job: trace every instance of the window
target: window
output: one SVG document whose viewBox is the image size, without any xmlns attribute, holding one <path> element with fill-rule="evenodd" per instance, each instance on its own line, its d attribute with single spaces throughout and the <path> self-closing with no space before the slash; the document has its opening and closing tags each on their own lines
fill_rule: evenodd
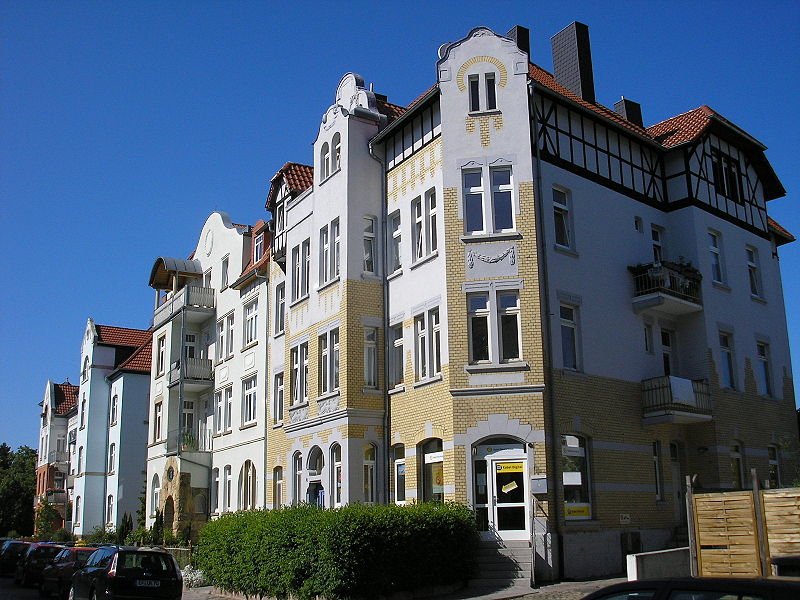
<svg viewBox="0 0 800 600">
<path fill-rule="evenodd" d="M 331 224 L 332 257 L 331 255 L 332 267 L 331 271 L 334 278 L 340 276 L 340 229 L 339 220 L 337 217 Z"/>
<path fill-rule="evenodd" d="M 113 524 L 113 507 L 114 503 L 112 494 L 107 497 L 106 512 L 106 522 L 109 526 Z"/>
<path fill-rule="evenodd" d="M 444 502 L 443 449 L 442 440 L 434 438 L 427 441 L 421 444 L 421 474 L 422 502 Z"/>
<path fill-rule="evenodd" d="M 162 439 L 162 412 L 163 406 L 161 402 L 155 404 L 154 412 L 153 433 L 153 442 L 158 441 Z"/>
<path fill-rule="evenodd" d="M 112 397 L 109 411 L 110 417 L 110 424 L 113 425 L 117 422 L 118 400 L 118 395 L 114 394 Z"/>
<path fill-rule="evenodd" d="M 275 297 L 275 309 L 274 332 L 276 335 L 284 332 L 285 322 L 285 283 L 283 282 L 276 286 Z"/>
<path fill-rule="evenodd" d="M 158 339 L 157 344 L 157 363 L 156 368 L 158 376 L 163 375 L 165 371 L 166 355 L 165 357 L 166 340 L 166 336 L 161 335 Z"/>
<path fill-rule="evenodd" d="M 484 231 L 483 198 L 483 192 L 482 175 L 481 171 L 463 171 L 464 216 L 465 228 L 466 233 L 478 233 Z"/>
<path fill-rule="evenodd" d="M 564 369 L 577 370 L 580 368 L 578 347 L 578 330 L 577 307 L 565 304 L 561 304 L 559 308 L 560 316 L 561 339 L 562 347 L 562 361 Z"/>
<path fill-rule="evenodd" d="M 476 112 L 480 110 L 479 83 L 479 79 L 478 75 L 470 75 L 468 79 L 469 85 L 469 92 L 470 112 Z"/>
<path fill-rule="evenodd" d="M 364 217 L 364 231 L 363 235 L 364 257 L 364 273 L 376 274 L 375 239 L 376 219 L 373 217 Z"/>
<path fill-rule="evenodd" d="M 730 333 L 719 331 L 720 357 L 720 382 L 723 387 L 734 389 L 736 388 L 735 373 L 735 364 L 733 344 L 733 337 Z"/>
<path fill-rule="evenodd" d="M 478 74 L 468 76 L 469 102 L 469 112 L 477 112 L 482 110 L 481 106 L 483 105 L 483 110 L 497 110 L 496 83 L 496 76 L 494 72 L 484 74 L 485 92 L 485 96 L 481 98 L 480 87 L 480 79 Z"/>
<path fill-rule="evenodd" d="M 489 294 L 486 292 L 468 294 L 467 298 L 468 306 L 470 363 L 487 362 L 490 360 L 489 335 Z"/>
<path fill-rule="evenodd" d="M 111 443 L 109 447 L 108 464 L 108 473 L 113 473 L 115 469 L 115 443 Z"/>
<path fill-rule="evenodd" d="M 415 317 L 415 372 L 417 381 L 436 376 L 441 372 L 440 344 L 441 337 L 438 306 Z M 399 357 L 402 358 L 402 346 Z"/>
<path fill-rule="evenodd" d="M 413 226 L 412 235 L 414 251 L 413 258 L 415 262 L 426 255 L 425 248 L 425 220 L 423 215 L 422 202 L 422 198 L 418 197 L 413 200 L 411 205 L 412 211 L 412 220 Z"/>
<path fill-rule="evenodd" d="M 277 235 L 284 232 L 285 226 L 285 207 L 283 201 L 276 202 L 274 222 L 275 220 L 275 234 Z"/>
<path fill-rule="evenodd" d="M 742 444 L 735 442 L 731 445 L 730 458 L 731 473 L 733 478 L 732 482 L 735 489 L 745 489 L 745 475 L 744 454 Z"/>
<path fill-rule="evenodd" d="M 212 269 L 209 269 L 203 273 L 203 287 L 207 288 L 211 288 L 212 286 Z"/>
<path fill-rule="evenodd" d="M 85 428 L 86 408 L 86 402 L 85 391 L 82 396 L 81 406 L 80 419 L 80 428 Z"/>
<path fill-rule="evenodd" d="M 406 498 L 405 489 L 405 470 L 406 466 L 405 459 L 405 446 L 400 444 L 393 447 L 393 472 L 394 502 L 401 505 L 405 503 Z"/>
<path fill-rule="evenodd" d="M 261 233 L 256 236 L 254 246 L 254 262 L 258 262 L 262 258 L 264 254 L 264 235 L 265 234 Z"/>
<path fill-rule="evenodd" d="M 331 279 L 331 258 L 329 234 L 328 226 L 326 224 L 320 231 L 320 240 L 319 273 L 319 282 L 320 286 L 327 282 Z"/>
<path fill-rule="evenodd" d="M 217 334 L 216 339 L 216 348 L 215 354 L 217 363 L 221 362 L 225 356 L 225 322 L 223 318 L 222 320 L 218 321 L 216 331 Z"/>
<path fill-rule="evenodd" d="M 150 514 L 155 515 L 156 510 L 160 508 L 160 480 L 158 474 L 154 474 L 152 480 L 151 497 L 151 501 Z"/>
<path fill-rule="evenodd" d="M 292 250 L 292 269 L 293 273 L 292 290 L 292 301 L 295 301 L 307 295 L 309 291 L 310 261 L 310 240 L 306 239 L 300 246 L 295 246 Z"/>
<path fill-rule="evenodd" d="M 364 327 L 364 384 L 366 388 L 378 388 L 377 340 L 378 336 L 376 327 Z"/>
<path fill-rule="evenodd" d="M 512 194 L 513 188 L 510 168 L 496 168 L 490 170 L 492 191 L 492 205 L 493 231 L 509 231 L 514 229 L 514 224 L 512 198 Z"/>
<path fill-rule="evenodd" d="M 428 370 L 428 335 L 426 318 L 424 313 L 415 318 L 416 343 L 415 352 L 416 359 L 415 362 L 415 368 L 417 381 L 429 377 Z"/>
<path fill-rule="evenodd" d="M 643 221 L 641 217 L 637 216 L 635 217 L 634 218 L 634 229 L 639 233 L 643 233 L 644 230 L 643 225 Z"/>
<path fill-rule="evenodd" d="M 400 211 L 398 210 L 389 216 L 389 224 L 391 233 L 391 237 L 389 241 L 390 247 L 388 252 L 389 260 L 389 268 L 392 273 L 399 271 L 402 266 L 401 222 Z"/>
<path fill-rule="evenodd" d="M 376 447 L 372 444 L 368 444 L 364 447 L 363 460 L 363 481 L 364 503 L 371 504 L 376 501 L 375 490 L 376 475 L 375 471 L 376 459 Z"/>
<path fill-rule="evenodd" d="M 721 241 L 720 234 L 716 232 L 710 231 L 708 232 L 709 242 L 709 250 L 711 261 L 711 265 L 712 281 L 718 283 L 725 283 L 722 256 Z"/>
<path fill-rule="evenodd" d="M 257 393 L 257 376 L 253 376 L 243 381 L 242 388 L 242 425 L 254 423 L 256 419 Z"/>
<path fill-rule="evenodd" d="M 773 489 L 781 487 L 781 480 L 780 457 L 778 446 L 768 446 L 769 476 L 769 485 L 770 489 Z"/>
<path fill-rule="evenodd" d="M 81 497 L 77 496 L 75 500 L 74 518 L 73 518 L 74 524 L 79 524 L 81 520 Z"/>
<path fill-rule="evenodd" d="M 663 257 L 663 229 L 653 226 L 651 229 L 651 235 L 653 258 L 654 264 L 661 264 Z"/>
<path fill-rule="evenodd" d="M 273 471 L 273 509 L 279 509 L 283 504 L 283 471 L 282 467 L 275 467 Z"/>
<path fill-rule="evenodd" d="M 497 107 L 496 97 L 495 74 L 493 73 L 488 73 L 485 75 L 486 91 L 486 96 L 487 102 L 486 104 L 487 110 L 495 110 Z"/>
<path fill-rule="evenodd" d="M 771 374 L 769 350 L 769 345 L 759 341 L 756 345 L 757 351 L 756 378 L 758 393 L 764 396 L 772 396 Z"/>
<path fill-rule="evenodd" d="M 573 246 L 571 231 L 571 220 L 568 196 L 566 192 L 557 188 L 553 188 L 552 191 L 555 231 L 555 241 L 556 245 L 564 248 L 572 248 Z"/>
<path fill-rule="evenodd" d="M 292 466 L 293 464 L 293 504 L 298 505 L 302 500 L 302 486 L 303 466 L 301 452 L 296 452 L 293 457 Z"/>
<path fill-rule="evenodd" d="M 516 291 L 502 292 L 497 294 L 498 317 L 500 336 L 500 361 L 505 362 L 519 360 L 521 356 L 520 349 L 520 324 L 519 293 Z"/>
<path fill-rule="evenodd" d="M 404 364 L 403 341 L 403 332 L 402 323 L 390 327 L 391 345 L 389 349 L 389 365 L 390 387 L 395 387 L 403 383 L 404 379 Z"/>
<path fill-rule="evenodd" d="M 196 334 L 186 334 L 184 337 L 184 357 L 188 359 L 189 358 L 195 358 L 196 354 Z"/>
<path fill-rule="evenodd" d="M 302 265 L 300 261 L 300 247 L 299 245 L 292 248 L 292 270 L 293 274 L 292 285 L 292 301 L 299 299 L 301 295 L 302 269 Z"/>
<path fill-rule="evenodd" d="M 655 492 L 656 500 L 663 500 L 663 477 L 661 461 L 662 461 L 661 452 L 661 444 L 659 440 L 652 443 L 653 448 L 653 452 L 652 456 L 653 460 L 654 470 Z"/>
<path fill-rule="evenodd" d="M 245 346 L 254 343 L 257 339 L 257 327 L 258 305 L 258 301 L 254 299 L 254 301 L 246 305 L 244 310 L 245 316 L 244 339 Z"/>
<path fill-rule="evenodd" d="M 320 153 L 320 181 L 324 181 L 328 177 L 330 176 L 330 151 L 329 146 L 326 141 L 322 146 Z"/>
<path fill-rule="evenodd" d="M 273 407 L 273 423 L 281 423 L 283 420 L 284 394 L 284 373 L 282 372 L 275 375 L 274 380 Z"/>
<path fill-rule="evenodd" d="M 748 276 L 751 295 L 755 297 L 762 297 L 762 290 L 757 249 L 748 245 L 746 248 L 746 253 Z"/>
<path fill-rule="evenodd" d="M 221 390 L 214 393 L 214 431 L 218 433 L 222 432 L 224 427 L 223 414 L 224 410 L 223 405 L 223 393 Z"/>
<path fill-rule="evenodd" d="M 717 193 L 729 198 L 735 202 L 743 202 L 744 197 L 738 160 L 716 148 L 711 148 L 714 185 Z"/>
<path fill-rule="evenodd" d="M 573 435 L 562 435 L 562 479 L 565 507 L 565 520 L 582 520 L 591 519 L 590 479 L 589 464 L 586 440 L 581 437 Z"/>
<path fill-rule="evenodd" d="M 333 135 L 332 141 L 332 172 L 336 173 L 335 172 L 340 169 L 341 165 L 341 137 L 338 132 Z"/>
<path fill-rule="evenodd" d="M 232 399 L 233 389 L 231 385 L 221 390 L 215 392 L 214 399 L 215 404 L 214 415 L 214 426 L 216 434 L 221 432 L 230 430 L 231 426 Z"/>
<path fill-rule="evenodd" d="M 219 486 L 220 482 L 219 477 L 219 468 L 214 468 L 212 471 L 211 498 L 211 507 L 212 513 L 219 513 Z"/>
<path fill-rule="evenodd" d="M 246 460 L 243 465 L 240 471 L 238 485 L 238 506 L 240 510 L 253 510 L 256 506 L 256 470 L 254 465 L 251 460 Z"/>
<path fill-rule="evenodd" d="M 88 378 L 89 366 L 89 360 L 88 356 L 84 358 L 83 366 L 81 376 L 81 380 L 85 382 Z"/>
<path fill-rule="evenodd" d="M 225 256 L 222 260 L 221 265 L 221 289 L 223 290 L 227 288 L 229 283 L 229 256 Z"/>
<path fill-rule="evenodd" d="M 77 474 L 79 475 L 83 474 L 83 448 L 82 446 L 78 448 L 77 470 Z"/>
<path fill-rule="evenodd" d="M 292 404 L 295 405 L 308 400 L 308 343 L 304 342 L 291 350 L 292 378 L 291 384 L 292 388 Z"/>
<path fill-rule="evenodd" d="M 342 505 L 342 454 L 341 447 L 338 443 L 334 443 L 331 448 L 331 462 L 332 466 L 331 477 L 332 477 L 331 488 L 333 491 L 333 506 L 338 507 Z"/>
<path fill-rule="evenodd" d="M 646 323 L 644 326 L 644 345 L 645 351 L 649 354 L 653 354 L 654 351 L 653 346 L 653 325 Z"/>
<path fill-rule="evenodd" d="M 224 391 L 225 404 L 224 411 L 224 423 L 226 431 L 230 431 L 232 423 L 232 408 L 233 386 L 228 386 Z"/>
<path fill-rule="evenodd" d="M 227 325 L 226 348 L 226 357 L 229 358 L 233 356 L 234 350 L 234 314 L 232 313 L 227 316 Z"/>
<path fill-rule="evenodd" d="M 301 244 L 301 255 L 303 267 L 301 286 L 301 293 L 303 296 L 308 295 L 310 282 L 310 240 L 308 239 Z"/>
<path fill-rule="evenodd" d="M 319 388 L 320 394 L 337 391 L 339 387 L 339 331 L 337 327 L 319 337 Z"/>
<path fill-rule="evenodd" d="M 663 372 L 665 376 L 672 375 L 675 371 L 674 359 L 675 355 L 675 337 L 673 332 L 665 329 L 660 329 L 661 345 L 661 349 Z"/>
<path fill-rule="evenodd" d="M 223 511 L 232 511 L 232 487 L 231 476 L 232 470 L 231 465 L 226 465 L 223 470 Z"/>
</svg>

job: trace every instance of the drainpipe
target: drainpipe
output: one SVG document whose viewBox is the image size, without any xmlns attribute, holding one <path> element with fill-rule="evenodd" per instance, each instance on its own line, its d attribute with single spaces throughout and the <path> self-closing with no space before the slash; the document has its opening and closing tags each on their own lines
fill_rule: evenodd
<svg viewBox="0 0 800 600">
<path fill-rule="evenodd" d="M 104 469 L 106 474 L 103 479 L 103 489 L 101 515 L 103 526 L 105 530 L 106 518 L 108 483 L 108 454 L 110 430 L 108 417 L 106 421 L 104 429 L 105 433 L 105 443 L 106 453 L 103 459 Z M 110 380 L 108 376 L 103 377 L 108 385 L 108 397 L 106 406 L 110 406 L 112 395 L 112 388 L 113 384 Z M 88 451 L 87 453 L 86 459 L 88 463 Z M 87 437 L 87 450 L 88 448 L 88 435 Z M 118 497 L 116 500 L 118 506 Z"/>
<path fill-rule="evenodd" d="M 556 562 L 558 577 L 562 575 L 564 561 L 561 524 L 560 519 L 561 507 L 559 503 L 555 475 L 557 471 L 558 453 L 558 435 L 555 414 L 555 400 L 552 387 L 551 333 L 551 314 L 549 292 L 549 278 L 547 266 L 547 247 L 545 235 L 542 181 L 541 168 L 542 164 L 538 142 L 538 126 L 534 103 L 536 84 L 532 79 L 529 83 L 529 110 L 532 124 L 531 133 L 536 167 L 534 175 L 537 198 L 535 205 L 535 230 L 537 235 L 538 273 L 540 284 L 540 309 L 543 319 L 543 329 L 544 395 L 549 414 L 550 458 L 553 471 L 553 506 L 549 507 L 558 541 L 558 548 Z M 547 434 L 545 440 L 547 444 Z"/>
<path fill-rule="evenodd" d="M 267 434 L 269 426 L 268 424 L 269 416 L 269 394 L 271 389 L 272 379 L 269 369 L 270 360 L 270 345 L 265 343 L 265 368 L 263 381 L 264 395 L 264 430 L 263 471 L 263 508 L 267 509 L 267 498 L 268 488 L 267 477 L 269 465 L 268 462 L 268 438 Z M 256 279 L 262 279 L 267 281 L 265 296 L 265 305 L 267 308 L 267 315 L 265 319 L 267 342 L 269 337 L 269 326 L 271 313 L 269 309 L 269 275 L 259 275 L 256 268 L 255 275 Z M 209 477 L 209 505 L 210 503 L 210 489 L 211 483 Z"/>
</svg>

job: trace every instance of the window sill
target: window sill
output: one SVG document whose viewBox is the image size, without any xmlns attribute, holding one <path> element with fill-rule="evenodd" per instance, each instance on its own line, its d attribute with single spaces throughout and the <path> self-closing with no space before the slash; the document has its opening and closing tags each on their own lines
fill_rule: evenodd
<svg viewBox="0 0 800 600">
<path fill-rule="evenodd" d="M 729 293 L 731 292 L 731 288 L 723 282 L 716 281 L 712 281 L 712 286 L 722 291 L 728 292 Z"/>
<path fill-rule="evenodd" d="M 462 242 L 469 243 L 492 241 L 497 241 L 522 239 L 522 233 L 515 231 L 502 231 L 504 232 L 480 233 L 465 234 L 460 237 Z"/>
<path fill-rule="evenodd" d="M 317 402 L 324 401 L 334 397 L 339 396 L 341 390 L 337 389 L 336 390 L 322 394 L 317 397 Z M 298 407 L 303 405 L 297 405 Z M 304 404 L 307 405 L 307 402 Z"/>
<path fill-rule="evenodd" d="M 475 117 L 482 116 L 486 116 L 499 115 L 503 113 L 498 109 L 491 109 L 489 110 L 484 110 L 472 111 L 468 112 L 468 116 Z"/>
<path fill-rule="evenodd" d="M 588 376 L 581 370 L 570 368 L 562 367 L 562 371 L 566 376 L 583 377 Z"/>
<path fill-rule="evenodd" d="M 526 361 L 513 361 L 515 362 L 501 363 L 482 363 L 467 365 L 465 367 L 465 371 L 472 374 L 485 373 L 524 371 L 530 369 L 529 363 Z"/>
<path fill-rule="evenodd" d="M 442 381 L 442 377 L 441 373 L 430 377 L 419 380 L 413 383 L 413 388 L 417 388 L 441 381 Z"/>
<path fill-rule="evenodd" d="M 392 395 L 404 392 L 405 390 L 405 385 L 401 384 L 399 384 L 393 388 L 388 391 L 388 395 Z"/>
<path fill-rule="evenodd" d="M 289 406 L 288 409 L 290 412 L 299 409 L 306 407 L 308 407 L 308 399 L 303 401 Z"/>
<path fill-rule="evenodd" d="M 363 387 L 362 389 L 362 393 L 367 395 L 378 396 L 382 396 L 384 392 L 380 389 L 375 387 Z"/>
<path fill-rule="evenodd" d="M 767 303 L 766 299 L 761 296 L 751 295 L 750 297 L 753 302 L 755 302 L 761 304 L 766 305 Z"/>
<path fill-rule="evenodd" d="M 576 258 L 579 258 L 579 254 L 574 248 L 562 246 L 558 244 L 553 244 L 553 250 L 559 253 Z"/>
<path fill-rule="evenodd" d="M 273 337 L 276 339 L 280 337 L 285 335 L 285 330 L 281 330 L 281 331 L 274 333 Z"/>
<path fill-rule="evenodd" d="M 309 299 L 309 294 L 307 293 L 292 301 L 289 305 L 290 309 L 300 304 L 305 301 Z"/>
<path fill-rule="evenodd" d="M 388 276 L 386 277 L 387 281 L 390 281 L 399 277 L 403 274 L 403 272 L 402 268 L 400 268 Z"/>
<path fill-rule="evenodd" d="M 272 427 L 273 430 L 278 429 L 283 427 L 283 421 L 279 421 L 279 422 L 273 424 Z"/>
<path fill-rule="evenodd" d="M 323 283 L 318 286 L 316 291 L 319 293 L 336 284 L 340 282 L 340 276 L 337 275 L 336 277 L 328 281 Z"/>
<path fill-rule="evenodd" d="M 245 351 L 258 345 L 258 340 L 254 340 L 241 348 L 240 352 L 245 352 Z"/>
<path fill-rule="evenodd" d="M 253 428 L 257 426 L 257 421 L 253 421 L 248 423 L 247 423 L 240 426 L 239 429 L 240 431 L 249 429 Z"/>
<path fill-rule="evenodd" d="M 319 181 L 318 185 L 321 186 L 331 179 L 332 178 L 338 173 L 341 171 L 341 167 L 338 167 L 337 169 L 333 171 L 324 178 Z"/>
<path fill-rule="evenodd" d="M 433 260 L 438 257 L 438 250 L 432 252 L 426 256 L 419 259 L 411 265 L 410 269 L 413 270 L 420 266 L 429 262 Z"/>
</svg>

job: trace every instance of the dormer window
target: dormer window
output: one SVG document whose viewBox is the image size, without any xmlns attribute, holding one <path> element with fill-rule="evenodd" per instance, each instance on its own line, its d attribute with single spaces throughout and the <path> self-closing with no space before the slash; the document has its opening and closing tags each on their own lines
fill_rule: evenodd
<svg viewBox="0 0 800 600">
<path fill-rule="evenodd" d="M 470 75 L 468 79 L 469 97 L 469 108 L 470 112 L 497 110 L 496 79 L 495 72 L 483 74 L 485 95 L 481 96 L 480 74 Z"/>
<path fill-rule="evenodd" d="M 738 160 L 729 155 L 722 152 L 716 148 L 712 148 L 711 151 L 714 185 L 717 193 L 722 195 L 738 203 L 742 203 L 744 198 L 741 175 Z"/>
<path fill-rule="evenodd" d="M 332 172 L 335 172 L 341 168 L 341 137 L 338 132 L 334 134 L 332 142 Z"/>
<path fill-rule="evenodd" d="M 264 235 L 265 234 L 261 233 L 256 236 L 254 247 L 254 262 L 258 262 L 262 258 L 264 254 Z"/>
<path fill-rule="evenodd" d="M 327 142 L 322 145 L 320 156 L 320 181 L 324 181 L 326 179 L 330 176 L 330 150 L 329 146 Z"/>
</svg>

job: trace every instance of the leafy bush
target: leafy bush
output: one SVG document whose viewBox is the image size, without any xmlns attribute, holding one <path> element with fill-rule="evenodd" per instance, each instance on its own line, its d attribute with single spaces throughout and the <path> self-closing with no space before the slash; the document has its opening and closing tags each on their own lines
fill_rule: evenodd
<svg viewBox="0 0 800 600">
<path fill-rule="evenodd" d="M 105 544 L 115 544 L 117 538 L 115 529 L 106 529 L 100 526 L 96 526 L 92 532 L 84 536 L 83 535 L 83 540 L 90 545 Z"/>
<path fill-rule="evenodd" d="M 54 532 L 50 539 L 55 542 L 69 542 L 74 541 L 74 536 L 66 528 L 61 528 Z"/>
<path fill-rule="evenodd" d="M 145 527 L 138 527 L 126 536 L 125 541 L 125 545 L 150 545 L 153 543 L 152 538 L 152 530 Z"/>
<path fill-rule="evenodd" d="M 473 573 L 477 537 L 474 516 L 467 507 L 450 503 L 409 505 L 405 507 L 352 505 L 332 511 L 305 505 L 269 511 L 252 511 L 227 514 L 205 526 L 198 547 L 196 563 L 208 582 L 227 591 L 257 596 L 314 598 L 375 597 L 423 587 L 464 582 Z"/>
</svg>

